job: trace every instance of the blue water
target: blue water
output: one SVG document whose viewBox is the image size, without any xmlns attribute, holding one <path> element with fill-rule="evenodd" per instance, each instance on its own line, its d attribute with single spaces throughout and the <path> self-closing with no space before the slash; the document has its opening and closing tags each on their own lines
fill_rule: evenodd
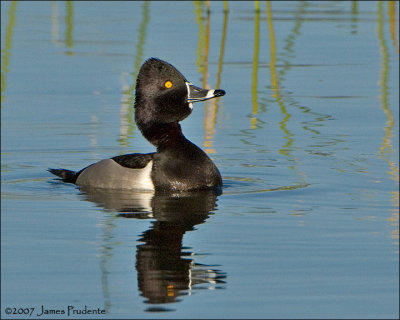
<svg viewBox="0 0 400 320">
<path fill-rule="evenodd" d="M 333 2 L 259 2 L 258 14 L 253 2 L 226 2 L 228 10 L 224 12 L 224 2 L 211 2 L 209 15 L 206 2 L 1 2 L 1 319 L 34 318 L 395 318 L 399 316 L 399 74 L 398 2 L 374 1 Z M 223 98 L 196 104 L 192 115 L 181 124 L 186 137 L 204 149 L 218 166 L 224 181 L 223 195 L 196 193 L 168 195 L 82 190 L 56 180 L 45 169 L 59 167 L 78 170 L 98 160 L 126 153 L 155 151 L 134 125 L 132 106 L 136 74 L 144 60 L 154 55 L 175 65 L 189 81 L 199 86 L 224 89 L 227 93 Z M 87 310 L 104 310 L 104 314 L 81 314 Z"/>
</svg>

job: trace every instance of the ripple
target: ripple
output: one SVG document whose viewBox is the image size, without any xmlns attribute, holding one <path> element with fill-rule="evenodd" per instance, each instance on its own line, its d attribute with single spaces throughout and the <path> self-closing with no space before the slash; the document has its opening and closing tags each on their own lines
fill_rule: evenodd
<svg viewBox="0 0 400 320">
<path fill-rule="evenodd" d="M 223 195 L 230 195 L 249 194 L 264 193 L 278 191 L 284 191 L 302 189 L 311 185 L 307 183 L 299 183 L 297 184 L 280 186 L 267 188 L 264 180 L 245 177 L 225 177 L 223 181 L 224 181 L 223 191 Z"/>
</svg>

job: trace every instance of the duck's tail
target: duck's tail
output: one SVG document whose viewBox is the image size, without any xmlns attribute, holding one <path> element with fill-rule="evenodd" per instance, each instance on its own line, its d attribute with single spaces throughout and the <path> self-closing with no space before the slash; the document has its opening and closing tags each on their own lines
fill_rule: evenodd
<svg viewBox="0 0 400 320">
<path fill-rule="evenodd" d="M 79 172 L 75 172 L 70 170 L 62 169 L 55 169 L 49 168 L 48 171 L 53 174 L 61 178 L 64 182 L 71 183 L 76 183 L 77 178 L 79 174 Z"/>
</svg>

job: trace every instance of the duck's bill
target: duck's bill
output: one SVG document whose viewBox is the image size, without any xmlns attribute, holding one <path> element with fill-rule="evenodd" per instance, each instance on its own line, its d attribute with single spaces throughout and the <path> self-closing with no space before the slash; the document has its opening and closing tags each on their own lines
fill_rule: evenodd
<svg viewBox="0 0 400 320">
<path fill-rule="evenodd" d="M 186 82 L 186 84 L 188 92 L 188 102 L 191 103 L 201 101 L 203 101 L 217 97 L 224 96 L 226 91 L 218 89 L 214 90 L 214 89 L 209 90 L 197 87 L 192 84 L 188 82 Z"/>
</svg>

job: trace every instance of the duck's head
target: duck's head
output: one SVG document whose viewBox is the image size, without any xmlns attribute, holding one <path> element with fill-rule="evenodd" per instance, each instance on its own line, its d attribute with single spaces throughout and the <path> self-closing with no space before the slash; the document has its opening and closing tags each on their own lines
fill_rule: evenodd
<svg viewBox="0 0 400 320">
<path fill-rule="evenodd" d="M 176 123 L 186 118 L 192 111 L 193 106 L 192 103 L 206 100 L 225 95 L 225 90 L 210 90 L 199 88 L 190 83 L 177 69 L 170 64 L 157 58 L 150 58 L 142 65 L 137 78 L 136 87 L 135 110 L 135 120 L 139 126 L 146 126 L 150 124 L 155 124 Z"/>
</svg>

